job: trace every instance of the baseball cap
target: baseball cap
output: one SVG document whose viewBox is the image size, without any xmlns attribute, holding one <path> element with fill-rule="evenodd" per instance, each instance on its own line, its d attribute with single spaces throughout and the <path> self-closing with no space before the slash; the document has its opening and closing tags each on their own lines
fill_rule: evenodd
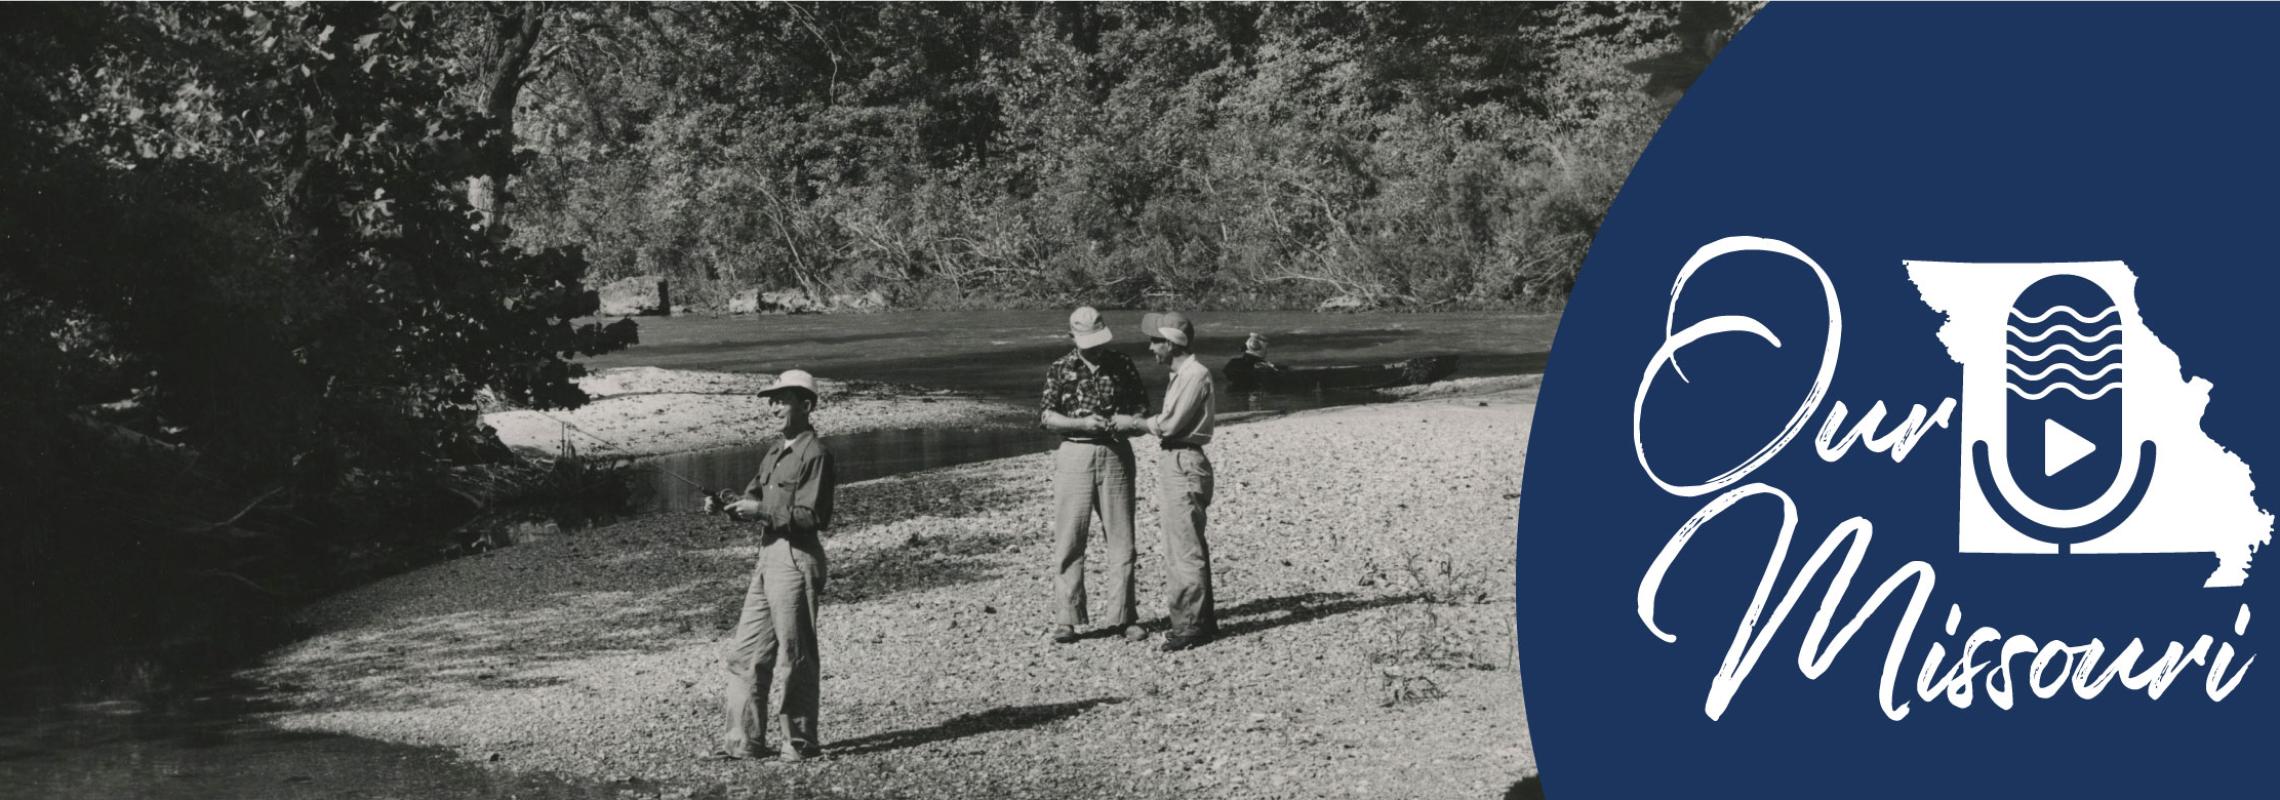
<svg viewBox="0 0 2280 800">
<path fill-rule="evenodd" d="M 1194 338 L 1194 329 L 1192 323 L 1179 311 L 1145 313 L 1140 326 L 1144 333 L 1153 338 L 1163 338 L 1183 346 L 1190 346 Z"/>
</svg>

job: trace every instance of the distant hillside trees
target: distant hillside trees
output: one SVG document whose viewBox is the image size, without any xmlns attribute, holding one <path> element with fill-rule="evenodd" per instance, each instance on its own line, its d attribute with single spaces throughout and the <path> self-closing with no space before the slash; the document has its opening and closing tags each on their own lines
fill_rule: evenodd
<svg viewBox="0 0 2280 800">
<path fill-rule="evenodd" d="M 1336 296 L 1407 307 L 1559 304 L 1606 207 L 1674 95 L 1740 21 L 1737 7 L 1651 4 L 788 4 L 584 7 L 554 33 L 551 62 L 523 93 L 520 129 L 531 149 L 515 225 L 520 242 L 583 245 L 601 276 L 656 274 L 712 291 L 799 288 L 818 294 L 878 291 L 904 306 L 1008 305 L 1069 299 L 1137 303 L 1160 296 L 1225 305 L 1298 305 Z"/>
</svg>

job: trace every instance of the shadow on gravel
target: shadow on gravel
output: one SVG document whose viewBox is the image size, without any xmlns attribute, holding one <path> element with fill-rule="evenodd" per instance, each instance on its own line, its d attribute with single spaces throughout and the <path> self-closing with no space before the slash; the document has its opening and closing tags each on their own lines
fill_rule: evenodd
<svg viewBox="0 0 2280 800">
<path fill-rule="evenodd" d="M 432 598 L 421 613 L 359 622 L 313 646 L 274 654 L 250 673 L 287 691 L 311 686 L 331 702 L 384 710 L 456 706 L 492 692 L 523 691 L 567 684 L 567 674 L 595 657 L 673 649 L 710 638 L 720 613 L 711 607 L 726 597 L 741 597 L 744 574 L 719 570 L 705 560 L 677 558 L 661 552 L 599 558 L 569 581 L 559 574 L 524 584 L 515 573 L 469 574 L 467 581 L 493 581 L 498 591 L 457 593 Z"/>
<path fill-rule="evenodd" d="M 277 800 L 317 797 L 415 797 L 442 800 L 611 800 L 620 796 L 619 786 L 541 773 L 521 773 L 482 768 L 442 749 L 413 747 L 348 736 L 276 729 L 258 719 L 283 707 L 260 696 L 261 689 L 233 679 L 138 701 L 116 701 L 55 707 L 35 714 L 0 717 L 0 794 L 9 797 L 130 797 L 151 800 L 209 800 L 214 797 Z"/>
<path fill-rule="evenodd" d="M 261 673 L 270 680 L 320 688 L 330 703 L 382 710 L 446 707 L 476 701 L 483 695 L 559 686 L 593 657 L 665 651 L 715 640 L 736 622 L 753 563 L 753 528 L 693 515 L 683 519 L 649 519 L 562 535 L 561 550 L 541 559 L 510 550 L 439 566 L 426 596 L 389 595 L 390 600 L 345 612 L 314 644 L 273 655 Z M 1003 554 L 1024 540 L 992 516 L 996 508 L 1041 504 L 1044 490 L 1019 473 L 927 473 L 844 488 L 838 500 L 847 511 L 826 540 L 831 576 L 823 601 L 835 605 L 992 579 L 1009 567 Z"/>
<path fill-rule="evenodd" d="M 930 727 L 895 731 L 861 737 L 837 743 L 830 748 L 835 755 L 850 755 L 883 752 L 943 742 L 975 735 L 1037 727 L 1073 717 L 1097 706 L 1121 703 L 1126 699 L 1105 697 L 1070 702 L 1025 706 L 1011 706 L 955 717 Z"/>
<path fill-rule="evenodd" d="M 826 544 L 832 576 L 823 601 L 828 604 L 875 600 L 885 596 L 994 579 L 1010 566 L 1004 554 L 1035 537 L 1032 532 L 1002 522 L 1003 509 L 1044 507 L 1047 486 L 1038 475 L 1015 471 L 984 473 L 957 471 L 910 474 L 896 480 L 842 488 L 838 501 L 845 512 Z"/>
<path fill-rule="evenodd" d="M 1230 638 L 1259 633 L 1281 627 L 1313 621 L 1341 614 L 1418 602 L 1425 598 L 1416 594 L 1409 594 L 1361 597 L 1349 592 L 1310 592 L 1300 594 L 1254 600 L 1220 609 L 1217 613 L 1221 620 L 1237 617 L 1265 617 L 1231 623 L 1221 622 L 1218 638 Z"/>
<path fill-rule="evenodd" d="M 1505 795 L 1505 800 L 1544 800 L 1545 797 L 1539 776 L 1531 775 L 1516 782 L 1510 787 Z"/>
</svg>

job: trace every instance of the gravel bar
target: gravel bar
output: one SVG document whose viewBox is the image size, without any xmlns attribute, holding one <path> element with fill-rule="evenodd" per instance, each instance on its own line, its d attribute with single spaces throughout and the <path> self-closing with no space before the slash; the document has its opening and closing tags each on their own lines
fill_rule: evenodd
<svg viewBox="0 0 2280 800">
<path fill-rule="evenodd" d="M 1050 454 L 1011 458 L 844 485 L 827 545 L 830 576 L 822 616 L 823 732 L 833 757 L 817 764 L 705 763 L 694 759 L 719 730 L 720 648 L 755 556 L 750 529 L 715 517 L 664 514 L 556 536 L 423 569 L 345 593 L 306 609 L 308 636 L 248 672 L 283 709 L 265 717 L 276 726 L 447 748 L 489 767 L 626 783 L 629 797 L 1010 798 L 1494 798 L 1536 771 L 1512 645 L 1512 532 L 1532 405 L 1506 393 L 1311 411 L 1225 428 L 1210 450 L 1220 477 L 1209 525 L 1224 638 L 1191 652 L 1160 653 L 1163 593 L 1150 447 L 1139 447 L 1142 613 L 1157 636 L 1142 644 L 1101 636 L 1065 646 L 1049 642 Z M 839 403 L 816 416 L 826 437 L 865 413 Z"/>
<path fill-rule="evenodd" d="M 578 381 L 593 400 L 578 409 L 545 411 L 516 409 L 487 412 L 482 419 L 496 430 L 502 442 L 516 451 L 551 457 L 563 451 L 565 440 L 582 455 L 610 457 L 653 456 L 772 439 L 763 400 L 755 392 L 773 383 L 773 375 L 634 367 L 604 370 Z M 865 382 L 842 382 L 819 375 L 819 391 L 836 433 L 919 428 L 1034 425 L 1034 409 L 943 391 Z"/>
</svg>

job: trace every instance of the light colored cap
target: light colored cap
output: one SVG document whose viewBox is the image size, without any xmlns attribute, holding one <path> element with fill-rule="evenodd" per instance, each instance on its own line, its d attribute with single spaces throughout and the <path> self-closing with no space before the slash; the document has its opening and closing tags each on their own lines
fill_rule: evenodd
<svg viewBox="0 0 2280 800">
<path fill-rule="evenodd" d="M 1181 313 L 1175 311 L 1159 312 L 1152 312 L 1144 314 L 1141 326 L 1144 333 L 1153 338 L 1163 338 L 1183 346 L 1191 346 L 1194 339 L 1194 328 L 1191 322 Z"/>
<path fill-rule="evenodd" d="M 812 401 L 819 401 L 820 397 L 814 377 L 808 371 L 797 369 L 790 369 L 779 374 L 774 383 L 757 393 L 763 397 L 770 394 L 791 389 L 801 389 L 806 391 Z"/>
<path fill-rule="evenodd" d="M 1097 310 L 1089 306 L 1077 308 L 1069 318 L 1070 332 L 1078 349 L 1088 349 L 1102 345 L 1111 340 L 1112 333 Z"/>
</svg>

